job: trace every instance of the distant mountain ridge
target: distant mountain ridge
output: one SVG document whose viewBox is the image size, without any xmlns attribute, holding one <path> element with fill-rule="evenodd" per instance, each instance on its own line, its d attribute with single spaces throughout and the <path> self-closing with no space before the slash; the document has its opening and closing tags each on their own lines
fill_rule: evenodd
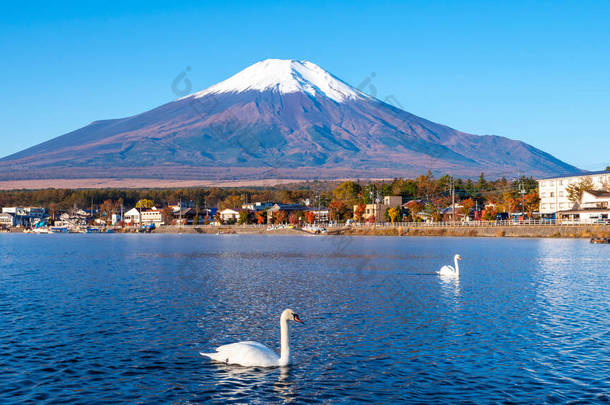
<svg viewBox="0 0 610 405">
<path fill-rule="evenodd" d="M 94 122 L 82 128 L 6 157 L 0 160 L 0 180 L 27 179 L 92 178 L 238 179 L 292 178 L 296 179 L 371 178 L 411 176 L 431 170 L 439 174 L 449 173 L 459 176 L 476 176 L 483 171 L 489 176 L 513 176 L 519 173 L 543 177 L 576 173 L 580 170 L 526 143 L 498 136 L 469 134 L 423 119 L 362 93 L 311 62 L 271 59 L 254 64 L 226 80 L 201 91 L 132 117 Z"/>
</svg>

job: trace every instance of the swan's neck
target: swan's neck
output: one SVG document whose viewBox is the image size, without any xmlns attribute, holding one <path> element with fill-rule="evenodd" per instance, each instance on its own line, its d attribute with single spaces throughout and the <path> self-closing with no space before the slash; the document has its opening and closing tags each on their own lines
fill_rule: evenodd
<svg viewBox="0 0 610 405">
<path fill-rule="evenodd" d="M 455 271 L 456 274 L 459 274 L 459 263 L 457 257 L 454 257 Z"/>
<path fill-rule="evenodd" d="M 285 366 L 289 364 L 291 360 L 290 355 L 290 344 L 288 320 L 283 317 L 280 319 L 281 339 L 281 347 L 279 363 L 280 366 Z"/>
</svg>

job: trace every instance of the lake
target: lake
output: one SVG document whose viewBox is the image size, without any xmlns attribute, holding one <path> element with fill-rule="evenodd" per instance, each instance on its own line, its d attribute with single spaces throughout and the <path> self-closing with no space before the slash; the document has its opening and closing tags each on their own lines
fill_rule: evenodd
<svg viewBox="0 0 610 405">
<path fill-rule="evenodd" d="M 476 402 L 561 403 L 572 401 L 610 401 L 610 245 L 592 245 L 586 240 L 479 238 L 424 238 L 234 235 L 111 234 L 40 235 L 0 234 L 0 403 L 191 403 L 393 403 L 402 401 L 434 403 Z M 223 344 L 253 339 L 279 351 L 279 314 L 289 306 L 306 322 L 291 326 L 292 367 L 284 369 L 254 369 L 214 364 L 198 354 Z M 462 255 L 460 280 L 445 280 L 435 274 L 443 264 L 452 264 L 455 253 Z"/>
</svg>

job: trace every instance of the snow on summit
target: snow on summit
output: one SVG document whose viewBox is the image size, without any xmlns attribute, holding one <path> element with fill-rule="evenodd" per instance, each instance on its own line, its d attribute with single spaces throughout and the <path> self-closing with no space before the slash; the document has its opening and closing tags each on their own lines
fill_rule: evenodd
<svg viewBox="0 0 610 405">
<path fill-rule="evenodd" d="M 209 94 L 220 93 L 229 93 L 251 91 L 276 91 L 283 94 L 301 92 L 316 96 L 320 95 L 328 97 L 337 102 L 341 102 L 350 99 L 358 99 L 369 98 L 365 94 L 350 86 L 313 63 L 306 61 L 268 59 L 251 65 L 228 79 L 192 95 L 195 99 Z"/>
</svg>

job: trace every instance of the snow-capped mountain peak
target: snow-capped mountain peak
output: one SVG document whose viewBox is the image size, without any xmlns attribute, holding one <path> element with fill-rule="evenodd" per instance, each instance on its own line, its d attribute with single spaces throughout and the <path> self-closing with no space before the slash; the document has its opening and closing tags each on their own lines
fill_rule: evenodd
<svg viewBox="0 0 610 405">
<path fill-rule="evenodd" d="M 349 99 L 365 99 L 369 97 L 326 71 L 314 63 L 307 61 L 272 59 L 267 59 L 250 66 L 231 77 L 202 91 L 193 94 L 187 97 L 201 98 L 209 94 L 226 93 L 236 93 L 248 91 L 276 91 L 282 94 L 302 92 L 315 96 L 323 95 L 337 102 L 342 102 Z"/>
</svg>

